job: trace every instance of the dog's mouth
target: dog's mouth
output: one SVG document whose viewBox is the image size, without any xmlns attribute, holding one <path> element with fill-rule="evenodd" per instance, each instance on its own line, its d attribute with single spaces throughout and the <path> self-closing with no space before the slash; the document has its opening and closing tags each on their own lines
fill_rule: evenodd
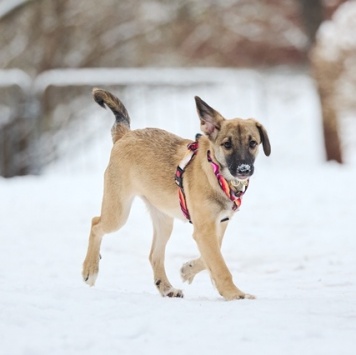
<svg viewBox="0 0 356 355">
<path fill-rule="evenodd" d="M 249 179 L 252 175 L 252 173 L 248 174 L 237 174 L 236 173 L 235 178 L 240 181 L 245 181 Z"/>
<path fill-rule="evenodd" d="M 238 173 L 232 174 L 230 170 L 227 169 L 226 171 L 226 175 L 224 174 L 227 179 L 233 181 L 233 180 L 242 182 L 246 182 L 246 180 L 247 180 L 253 175 L 253 171 L 249 173 Z"/>
</svg>

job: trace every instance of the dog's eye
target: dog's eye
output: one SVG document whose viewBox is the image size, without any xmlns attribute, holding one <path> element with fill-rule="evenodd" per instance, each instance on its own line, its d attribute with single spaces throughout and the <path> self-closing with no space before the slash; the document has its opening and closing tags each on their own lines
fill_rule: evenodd
<svg viewBox="0 0 356 355">
<path fill-rule="evenodd" d="M 249 147 L 251 148 L 255 148 L 256 147 L 258 143 L 256 141 L 252 140 L 249 142 Z"/>
<path fill-rule="evenodd" d="M 224 148 L 227 149 L 231 149 L 232 148 L 232 144 L 231 141 L 227 141 L 223 143 Z"/>
</svg>

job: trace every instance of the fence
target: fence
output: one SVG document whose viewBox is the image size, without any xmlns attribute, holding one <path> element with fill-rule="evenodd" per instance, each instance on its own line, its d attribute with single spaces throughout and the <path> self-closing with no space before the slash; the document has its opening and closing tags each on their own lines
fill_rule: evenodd
<svg viewBox="0 0 356 355">
<path fill-rule="evenodd" d="M 310 116 L 320 114 L 315 109 L 312 84 L 306 75 L 300 72 L 287 70 L 262 71 L 227 69 L 192 68 L 190 69 L 98 69 L 54 70 L 42 73 L 33 80 L 21 71 L 0 71 L 0 89 L 2 93 L 0 101 L 0 175 L 7 177 L 28 174 L 38 174 L 49 164 L 63 157 L 74 156 L 85 150 L 89 150 L 104 133 L 109 143 L 109 129 L 113 119 L 99 119 L 98 116 L 109 115 L 94 104 L 91 98 L 91 89 L 96 86 L 105 87 L 119 96 L 128 108 L 132 121 L 133 128 L 151 126 L 163 128 L 187 137 L 193 137 L 199 128 L 193 97 L 197 94 L 227 117 L 255 117 L 268 126 L 271 133 L 277 115 L 286 115 L 284 123 L 288 132 L 288 121 L 298 119 L 307 126 L 314 123 Z M 94 162 L 83 159 L 80 164 L 75 163 L 76 169 L 84 169 Z M 313 101 L 311 106 L 304 107 L 300 104 L 306 100 Z M 306 129 L 293 134 L 308 134 Z M 69 162 L 63 169 L 71 169 Z M 278 140 L 273 146 L 278 148 Z"/>
</svg>

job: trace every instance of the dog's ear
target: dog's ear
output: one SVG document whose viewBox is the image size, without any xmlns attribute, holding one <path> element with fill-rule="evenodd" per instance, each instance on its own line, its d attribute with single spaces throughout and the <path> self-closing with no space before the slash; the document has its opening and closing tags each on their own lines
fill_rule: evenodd
<svg viewBox="0 0 356 355">
<path fill-rule="evenodd" d="M 271 153 L 271 148 L 269 138 L 266 130 L 263 125 L 258 122 L 256 122 L 256 125 L 258 129 L 263 147 L 264 152 L 266 156 L 269 156 Z"/>
<path fill-rule="evenodd" d="M 209 137 L 210 139 L 215 140 L 216 137 L 221 127 L 221 124 L 225 119 L 215 110 L 206 103 L 199 97 L 195 96 L 196 107 L 201 123 L 201 131 Z"/>
</svg>

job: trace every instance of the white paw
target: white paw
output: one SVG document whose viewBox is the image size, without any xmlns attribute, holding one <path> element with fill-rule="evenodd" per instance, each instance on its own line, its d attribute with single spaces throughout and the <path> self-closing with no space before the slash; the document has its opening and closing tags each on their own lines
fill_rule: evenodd
<svg viewBox="0 0 356 355">
<path fill-rule="evenodd" d="M 90 286 L 94 286 L 96 280 L 98 275 L 99 269 L 99 259 L 98 261 L 93 263 L 85 261 L 83 264 L 82 276 L 85 283 L 86 283 Z"/>
<path fill-rule="evenodd" d="M 165 297 L 169 297 L 173 298 L 174 297 L 179 298 L 183 298 L 184 296 L 182 290 L 177 289 L 173 288 L 172 288 L 166 292 L 163 294 L 161 294 Z"/>
<path fill-rule="evenodd" d="M 180 270 L 181 277 L 183 281 L 183 282 L 187 282 L 190 284 L 191 284 L 196 274 L 196 273 L 194 269 L 194 265 L 192 262 L 188 262 L 184 264 L 183 265 Z"/>
<path fill-rule="evenodd" d="M 244 292 L 239 291 L 237 292 L 222 294 L 225 299 L 226 300 L 230 301 L 231 300 L 250 299 L 255 299 L 256 297 L 252 295 L 243 293 Z"/>
<path fill-rule="evenodd" d="M 98 273 L 94 273 L 88 274 L 83 272 L 83 274 L 82 274 L 84 282 L 86 283 L 90 286 L 94 286 L 98 275 Z"/>
</svg>

